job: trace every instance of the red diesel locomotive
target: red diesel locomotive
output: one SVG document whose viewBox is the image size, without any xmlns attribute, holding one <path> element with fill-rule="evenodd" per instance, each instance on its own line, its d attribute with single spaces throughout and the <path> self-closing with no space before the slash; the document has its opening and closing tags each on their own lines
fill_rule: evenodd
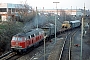
<svg viewBox="0 0 90 60">
<path fill-rule="evenodd" d="M 15 51 L 23 52 L 27 50 L 27 48 L 29 48 L 37 45 L 38 43 L 39 45 L 39 42 L 43 41 L 44 37 L 44 31 L 43 30 L 38 28 L 39 29 L 34 29 L 26 33 L 19 33 L 13 36 L 11 42 L 11 49 Z"/>
</svg>

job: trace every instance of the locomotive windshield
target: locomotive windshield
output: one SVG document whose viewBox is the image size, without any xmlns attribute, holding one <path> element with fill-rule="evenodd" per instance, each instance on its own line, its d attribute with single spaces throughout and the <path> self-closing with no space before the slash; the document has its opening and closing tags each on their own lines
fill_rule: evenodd
<svg viewBox="0 0 90 60">
<path fill-rule="evenodd" d="M 15 40 L 22 41 L 22 37 L 13 37 L 12 40 L 14 40 L 17 41 Z"/>
</svg>

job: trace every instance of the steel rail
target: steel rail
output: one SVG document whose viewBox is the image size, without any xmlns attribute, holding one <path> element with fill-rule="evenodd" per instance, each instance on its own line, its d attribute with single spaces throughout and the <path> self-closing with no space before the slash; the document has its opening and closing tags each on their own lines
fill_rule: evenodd
<svg viewBox="0 0 90 60">
<path fill-rule="evenodd" d="M 12 57 L 16 55 L 18 53 L 10 51 L 4 54 L 0 57 L 0 60 L 7 60 Z"/>
<path fill-rule="evenodd" d="M 58 60 L 61 60 L 62 59 L 62 55 L 64 50 L 67 38 L 71 33 L 71 35 L 69 43 L 69 52 L 68 50 L 69 54 L 68 52 L 69 57 L 68 55 L 68 60 L 71 60 L 71 48 L 72 40 L 72 36 L 79 30 L 74 31 L 72 34 L 72 32 L 67 35 L 64 42 L 60 53 L 59 58 Z"/>
</svg>

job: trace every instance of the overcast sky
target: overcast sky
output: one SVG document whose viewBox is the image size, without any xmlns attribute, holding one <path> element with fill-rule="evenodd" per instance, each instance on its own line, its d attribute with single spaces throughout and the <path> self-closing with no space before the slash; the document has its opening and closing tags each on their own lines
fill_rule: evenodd
<svg viewBox="0 0 90 60">
<path fill-rule="evenodd" d="M 71 5 L 72 7 L 72 9 L 77 9 L 75 8 L 80 9 L 78 8 L 83 9 L 84 7 L 84 2 L 85 4 L 86 9 L 89 9 L 90 11 L 90 0 L 27 0 L 27 3 L 30 5 L 31 5 L 34 9 L 37 5 L 38 9 L 42 9 L 44 7 L 46 9 L 55 9 L 56 8 L 56 4 L 52 3 L 58 1 L 56 2 L 61 2 L 57 4 L 57 8 L 62 9 L 71 9 Z M 0 3 L 24 3 L 26 0 L 0 0 Z"/>
</svg>

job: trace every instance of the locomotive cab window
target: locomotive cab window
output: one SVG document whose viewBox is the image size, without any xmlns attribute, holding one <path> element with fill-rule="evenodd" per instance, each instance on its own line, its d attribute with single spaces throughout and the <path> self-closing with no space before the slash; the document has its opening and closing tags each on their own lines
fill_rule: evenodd
<svg viewBox="0 0 90 60">
<path fill-rule="evenodd" d="M 13 37 L 12 40 L 17 40 L 17 38 L 15 37 Z"/>
<path fill-rule="evenodd" d="M 22 37 L 18 37 L 18 41 L 22 41 Z"/>
<path fill-rule="evenodd" d="M 22 41 L 22 37 L 13 37 L 12 40 L 15 40 Z"/>
<path fill-rule="evenodd" d="M 34 37 L 34 34 L 32 34 L 31 37 Z"/>
<path fill-rule="evenodd" d="M 29 39 L 32 37 L 28 36 L 28 40 Z"/>
</svg>

